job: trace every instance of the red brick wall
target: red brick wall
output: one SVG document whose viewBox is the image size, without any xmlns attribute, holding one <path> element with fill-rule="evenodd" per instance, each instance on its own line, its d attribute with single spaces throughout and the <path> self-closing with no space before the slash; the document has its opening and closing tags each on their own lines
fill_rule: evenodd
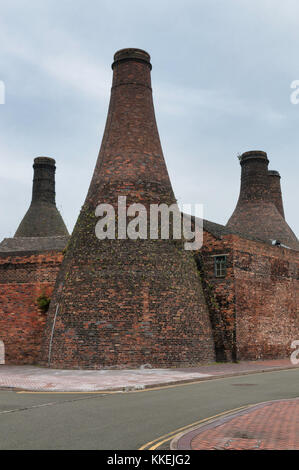
<svg viewBox="0 0 299 470">
<path fill-rule="evenodd" d="M 237 354 L 239 359 L 253 359 L 288 357 L 292 351 L 290 347 L 293 340 L 299 339 L 299 280 L 298 276 L 299 268 L 299 253 L 292 250 L 269 246 L 265 244 L 234 237 L 234 262 L 235 284 L 236 310 L 237 326 L 236 324 Z"/>
<path fill-rule="evenodd" d="M 46 314 L 41 312 L 36 303 L 39 296 L 44 294 L 50 298 L 53 289 L 59 267 L 62 260 L 62 253 L 53 251 L 41 253 L 28 253 L 0 254 L 0 339 L 5 343 L 5 362 L 9 364 L 32 364 L 37 362 L 40 352 L 40 347 L 46 318 Z"/>
<path fill-rule="evenodd" d="M 298 275 L 299 265 L 299 252 L 241 238 L 235 235 L 226 235 L 220 240 L 205 232 L 204 237 L 204 244 L 200 254 L 204 280 L 204 289 L 209 307 L 216 349 L 223 351 L 226 359 L 250 360 L 272 358 L 288 357 L 291 353 L 291 344 L 293 340 L 299 339 L 299 279 Z M 228 266 L 226 278 L 215 278 L 214 271 L 214 260 L 212 256 L 218 254 L 227 254 Z"/>
<path fill-rule="evenodd" d="M 281 248 L 243 239 L 235 235 L 227 235 L 222 239 L 218 239 L 205 231 L 200 263 L 201 277 L 213 327 L 213 336 L 218 354 L 218 360 L 275 358 L 289 356 L 291 352 L 290 346 L 292 341 L 299 338 L 299 279 L 298 275 L 299 263 L 299 253 Z M 30 364 L 38 362 L 46 317 L 37 307 L 36 300 L 43 293 L 50 297 L 62 258 L 62 253 L 53 251 L 41 253 L 0 254 L 0 339 L 5 342 L 6 363 L 15 364 Z M 226 278 L 214 278 L 214 262 L 212 255 L 216 254 L 228 254 L 228 264 Z"/>
<path fill-rule="evenodd" d="M 233 257 L 233 248 L 231 240 L 231 236 L 221 239 L 216 238 L 208 232 L 204 232 L 203 246 L 200 252 L 200 260 L 203 282 L 203 287 L 210 313 L 217 360 L 230 360 L 235 359 L 236 352 L 235 337 L 235 299 L 234 280 Z M 225 278 L 216 278 L 214 272 L 214 259 L 213 255 L 222 255 L 227 254 L 227 273 Z"/>
</svg>

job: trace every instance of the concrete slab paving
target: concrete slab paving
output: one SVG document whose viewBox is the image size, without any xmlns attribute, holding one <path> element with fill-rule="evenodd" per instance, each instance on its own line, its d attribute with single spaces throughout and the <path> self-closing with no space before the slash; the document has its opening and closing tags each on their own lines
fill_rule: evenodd
<svg viewBox="0 0 299 470">
<path fill-rule="evenodd" d="M 0 365 L 0 389 L 16 389 L 32 391 L 81 392 L 87 392 L 111 390 L 131 390 L 148 388 L 154 386 L 196 381 L 197 380 L 207 380 L 212 378 L 246 374 L 258 372 L 292 368 L 297 366 L 292 364 L 288 358 L 281 360 L 255 361 L 245 361 L 238 363 L 229 363 L 204 365 L 192 368 L 154 369 L 142 368 L 138 369 L 106 370 L 72 370 L 52 369 L 26 365 L 15 366 L 11 365 Z"/>
<path fill-rule="evenodd" d="M 27 366 L 1 366 L 0 373 L 0 387 L 11 388 L 16 388 L 34 391 L 80 391 L 85 392 L 105 390 L 136 389 L 142 389 L 148 386 L 159 383 L 164 384 L 207 377 L 210 375 L 196 372 L 178 371 L 170 369 L 116 370 L 58 370 Z"/>
</svg>

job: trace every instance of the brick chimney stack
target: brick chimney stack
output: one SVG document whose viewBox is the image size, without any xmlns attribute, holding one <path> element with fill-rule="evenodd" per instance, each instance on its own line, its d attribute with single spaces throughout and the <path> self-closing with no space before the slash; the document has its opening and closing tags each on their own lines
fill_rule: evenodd
<svg viewBox="0 0 299 470">
<path fill-rule="evenodd" d="M 215 359 L 210 321 L 194 259 L 191 253 L 185 250 L 181 240 L 121 239 L 98 239 L 95 234 L 95 227 L 98 221 L 95 212 L 98 203 L 108 203 L 117 208 L 118 196 L 127 196 L 127 204 L 142 203 L 147 209 L 151 203 L 176 203 L 161 146 L 153 106 L 150 71 L 151 67 L 149 54 L 143 50 L 130 48 L 118 51 L 114 57 L 111 96 L 105 130 L 98 158 L 88 193 L 70 240 L 57 280 L 49 311 L 41 362 L 52 367 L 75 368 L 139 367 L 146 364 L 156 367 L 194 364 Z"/>
<path fill-rule="evenodd" d="M 269 193 L 269 197 L 270 199 L 274 204 L 280 213 L 283 218 L 285 219 L 285 218 L 282 195 L 281 186 L 281 182 L 280 184 L 281 177 L 279 171 L 270 170 L 268 171 Z"/>
<path fill-rule="evenodd" d="M 55 204 L 55 172 L 56 168 L 54 159 L 46 157 L 36 157 L 34 161 L 33 167 L 34 171 L 33 186 L 32 191 L 32 202 L 45 202 L 51 204 Z"/>
<path fill-rule="evenodd" d="M 107 121 L 99 156 L 91 184 L 88 193 L 86 203 L 93 206 L 104 198 L 106 202 L 115 203 L 115 193 L 127 195 L 129 202 L 140 202 L 144 204 L 158 202 L 162 199 L 165 203 L 175 202 L 175 199 L 164 159 L 157 127 L 153 103 L 150 72 L 152 67 L 150 61 L 150 55 L 143 50 L 129 48 L 116 52 L 112 66 L 113 72 L 113 79 Z"/>
<path fill-rule="evenodd" d="M 268 167 L 269 161 L 265 152 L 257 150 L 243 153 L 240 158 L 241 169 L 241 184 L 240 193 L 237 205 L 234 212 L 228 222 L 226 227 L 231 231 L 259 239 L 268 242 L 278 241 L 282 244 L 296 250 L 299 250 L 299 244 L 297 238 L 284 219 L 281 192 L 279 183 L 279 191 L 277 181 L 280 178 L 268 171 Z"/>
<path fill-rule="evenodd" d="M 63 220 L 56 206 L 55 199 L 55 172 L 56 168 L 54 159 L 46 157 L 36 157 L 33 165 L 34 173 L 32 195 L 32 200 L 28 210 L 21 222 L 15 234 L 15 237 L 40 237 L 63 236 L 68 236 L 68 232 Z"/>
<path fill-rule="evenodd" d="M 266 201 L 268 197 L 268 181 L 267 177 L 268 173 L 268 167 L 269 161 L 265 152 L 261 151 L 250 151 L 242 154 L 240 159 L 241 171 L 241 177 L 240 202 Z"/>
</svg>

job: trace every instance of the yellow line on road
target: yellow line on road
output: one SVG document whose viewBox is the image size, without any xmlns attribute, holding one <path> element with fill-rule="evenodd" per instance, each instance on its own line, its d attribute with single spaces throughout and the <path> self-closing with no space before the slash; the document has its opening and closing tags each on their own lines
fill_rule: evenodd
<svg viewBox="0 0 299 470">
<path fill-rule="evenodd" d="M 138 449 L 141 450 L 154 450 L 161 446 L 161 445 L 174 438 L 179 434 L 185 430 L 187 430 L 207 421 L 211 420 L 215 418 L 229 414 L 243 409 L 248 408 L 255 405 L 245 405 L 240 407 L 222 412 L 213 416 L 208 417 L 193 423 L 177 429 L 167 434 L 161 436 L 145 444 Z"/>
</svg>

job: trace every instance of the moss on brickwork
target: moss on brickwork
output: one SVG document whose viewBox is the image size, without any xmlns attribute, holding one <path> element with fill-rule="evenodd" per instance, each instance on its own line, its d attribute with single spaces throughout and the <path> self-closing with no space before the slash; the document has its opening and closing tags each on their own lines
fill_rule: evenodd
<svg viewBox="0 0 299 470">
<path fill-rule="evenodd" d="M 44 313 L 46 313 L 48 310 L 50 305 L 50 301 L 51 299 L 44 293 L 38 297 L 36 303 L 37 301 L 38 308 Z"/>
</svg>

